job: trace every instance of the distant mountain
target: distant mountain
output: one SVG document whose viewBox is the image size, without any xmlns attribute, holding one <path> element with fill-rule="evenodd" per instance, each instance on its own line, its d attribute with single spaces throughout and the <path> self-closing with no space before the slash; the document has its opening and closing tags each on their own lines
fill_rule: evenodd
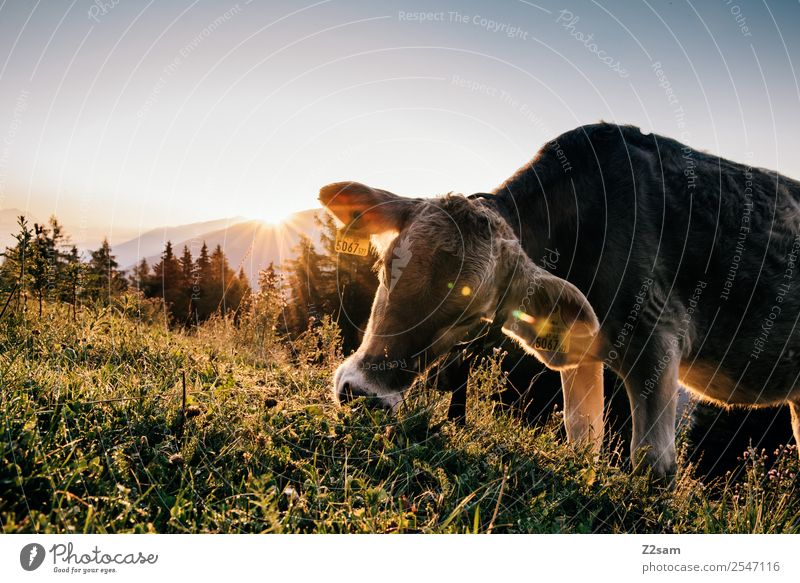
<svg viewBox="0 0 800 583">
<path fill-rule="evenodd" d="M 315 217 L 319 211 L 314 209 L 295 213 L 280 224 L 274 225 L 254 220 L 245 220 L 203 232 L 193 232 L 190 237 L 182 239 L 174 236 L 162 237 L 155 251 L 144 256 L 151 266 L 158 262 L 166 239 L 172 240 L 176 255 L 181 255 L 184 246 L 188 246 L 195 260 L 204 241 L 212 252 L 218 243 L 222 248 L 232 268 L 237 272 L 242 266 L 252 285 L 256 283 L 259 271 L 273 262 L 277 266 L 292 256 L 291 250 L 296 245 L 303 234 L 318 242 L 320 234 L 315 222 Z M 128 268 L 141 260 L 142 254 L 132 257 L 125 255 L 127 261 L 122 261 L 118 249 L 124 246 L 126 250 L 132 247 L 137 238 L 113 249 L 120 265 Z"/>
<path fill-rule="evenodd" d="M 172 242 L 176 254 L 180 255 L 184 246 L 189 248 L 194 258 L 198 256 L 202 243 L 206 242 L 210 251 L 218 244 L 222 246 L 232 268 L 237 271 L 243 267 L 252 284 L 256 283 L 259 271 L 273 261 L 277 266 L 292 256 L 291 250 L 298 242 L 302 233 L 314 241 L 319 242 L 319 232 L 314 219 L 320 211 L 312 209 L 295 213 L 280 224 L 274 225 L 241 217 L 237 217 L 152 229 L 139 236 L 120 244 L 112 244 L 112 250 L 121 268 L 128 270 L 145 257 L 151 266 L 158 262 L 167 240 Z M 18 209 L 0 209 L 0 251 L 14 244 L 13 233 L 17 232 L 16 222 L 18 214 L 26 214 L 31 227 L 36 219 Z"/>
<path fill-rule="evenodd" d="M 247 220 L 242 217 L 220 219 L 177 226 L 169 226 L 156 228 L 148 231 L 137 237 L 123 243 L 111 246 L 119 264 L 127 268 L 137 263 L 144 257 L 149 258 L 162 252 L 166 241 L 190 241 L 207 233 L 233 226 Z"/>
</svg>

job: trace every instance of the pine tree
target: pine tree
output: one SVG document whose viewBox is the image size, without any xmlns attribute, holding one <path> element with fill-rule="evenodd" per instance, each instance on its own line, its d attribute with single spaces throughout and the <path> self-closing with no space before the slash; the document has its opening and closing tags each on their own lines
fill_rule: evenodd
<svg viewBox="0 0 800 583">
<path fill-rule="evenodd" d="M 295 335 L 302 333 L 320 319 L 323 314 L 330 314 L 332 309 L 329 294 L 324 293 L 324 286 L 322 265 L 325 261 L 325 257 L 317 252 L 313 243 L 307 236 L 301 235 L 300 240 L 293 250 L 294 258 L 288 261 L 285 270 L 288 275 L 289 301 L 287 310 L 286 327 L 289 333 Z"/>
<path fill-rule="evenodd" d="M 71 305 L 73 320 L 77 319 L 76 318 L 77 305 L 80 287 L 85 269 L 84 265 L 81 261 L 77 247 L 73 245 L 70 250 L 65 256 L 65 263 L 63 276 L 62 299 L 66 301 Z"/>
<path fill-rule="evenodd" d="M 250 344 L 263 354 L 267 354 L 264 348 L 273 346 L 278 335 L 278 326 L 285 304 L 281 289 L 282 285 L 281 278 L 273 263 L 270 263 L 268 267 L 259 272 L 257 290 L 249 294 L 246 304 L 241 307 L 240 311 L 243 315 L 239 322 L 240 330 L 250 334 L 249 338 Z M 245 274 L 240 272 L 240 277 Z"/>
<path fill-rule="evenodd" d="M 186 296 L 185 291 L 181 286 L 181 269 L 180 264 L 173 251 L 171 241 L 167 241 L 164 251 L 161 256 L 161 260 L 154 266 L 153 283 L 153 288 L 150 295 L 162 298 L 169 313 L 176 321 L 185 322 L 187 315 L 184 305 Z"/>
<path fill-rule="evenodd" d="M 286 307 L 286 303 L 283 292 L 283 280 L 281 275 L 276 268 L 273 262 L 270 262 L 267 268 L 260 270 L 258 278 L 258 289 L 256 294 L 254 294 L 254 310 L 274 327 L 278 324 L 280 318 Z"/>
<path fill-rule="evenodd" d="M 27 271 L 30 276 L 30 286 L 38 302 L 38 317 L 42 317 L 44 299 L 50 287 L 54 276 L 53 271 L 55 248 L 48 229 L 45 225 L 34 224 L 34 237 L 30 246 L 30 254 Z"/>
<path fill-rule="evenodd" d="M 137 290 L 141 292 L 148 297 L 153 295 L 152 291 L 153 285 L 150 267 L 146 259 L 147 258 L 142 258 L 138 264 L 133 268 L 129 278 L 130 284 Z"/>
<path fill-rule="evenodd" d="M 184 245 L 182 256 L 179 260 L 181 281 L 180 284 L 184 294 L 182 300 L 185 304 L 185 316 L 184 321 L 197 323 L 196 305 L 194 305 L 196 281 L 196 270 L 191 253 L 188 247 Z"/>
<path fill-rule="evenodd" d="M 127 290 L 127 283 L 112 252 L 108 241 L 105 237 L 99 249 L 90 252 L 90 259 L 86 269 L 84 294 L 92 300 L 97 301 L 104 305 L 108 304 L 112 298 Z"/>
<path fill-rule="evenodd" d="M 193 289 L 193 304 L 195 308 L 195 317 L 198 322 L 204 320 L 208 317 L 216 310 L 216 305 L 212 296 L 212 280 L 211 261 L 209 256 L 208 247 L 204 241 L 194 269 L 196 280 L 196 289 Z"/>
<path fill-rule="evenodd" d="M 267 268 L 260 270 L 258 278 L 258 293 L 265 297 L 273 300 L 277 303 L 281 301 L 282 278 L 275 266 L 273 262 L 270 262 Z"/>
<path fill-rule="evenodd" d="M 72 245 L 62 226 L 55 216 L 51 216 L 48 222 L 50 233 L 50 242 L 51 246 L 49 251 L 50 265 L 52 278 L 51 289 L 56 295 L 61 296 L 64 285 L 65 270 Z"/>
<path fill-rule="evenodd" d="M 236 321 L 240 317 L 241 311 L 245 309 L 251 298 L 252 290 L 250 284 L 242 266 L 229 288 L 226 294 L 226 301 L 230 309 L 234 312 Z"/>
<path fill-rule="evenodd" d="M 35 224 L 33 230 L 30 229 L 24 216 L 18 217 L 19 232 L 15 237 L 18 243 L 13 247 L 7 248 L 3 255 L 4 259 L 0 271 L 0 286 L 10 294 L 7 298 L 10 304 L 13 295 L 17 295 L 17 308 L 25 309 L 28 293 L 32 292 L 38 303 L 38 311 L 40 318 L 45 300 L 65 300 L 69 297 L 66 288 L 65 272 L 70 254 L 65 249 L 69 241 L 56 217 L 50 217 L 47 225 Z"/>
<path fill-rule="evenodd" d="M 234 283 L 235 275 L 233 271 L 230 267 L 222 249 L 221 245 L 218 244 L 211 255 L 210 260 L 211 281 L 210 282 L 210 297 L 215 301 L 215 306 L 214 311 L 218 311 L 224 316 L 229 308 L 235 308 L 235 305 L 229 305 L 227 294 L 231 291 L 231 287 Z"/>
<path fill-rule="evenodd" d="M 210 280 L 211 278 L 211 263 L 208 250 L 208 246 L 204 240 L 196 265 L 196 271 L 201 279 Z"/>
<path fill-rule="evenodd" d="M 182 256 L 179 260 L 181 273 L 184 283 L 191 285 L 194 278 L 195 268 L 191 253 L 188 247 L 184 244 Z"/>
<path fill-rule="evenodd" d="M 0 273 L 0 280 L 5 291 L 9 292 L 8 303 L 16 296 L 16 307 L 18 311 L 24 314 L 26 309 L 27 293 L 30 282 L 30 277 L 28 271 L 28 265 L 34 233 L 30 228 L 25 217 L 21 214 L 17 220 L 19 231 L 14 236 L 17 242 L 13 247 L 8 247 L 3 254 L 4 258 Z"/>
</svg>

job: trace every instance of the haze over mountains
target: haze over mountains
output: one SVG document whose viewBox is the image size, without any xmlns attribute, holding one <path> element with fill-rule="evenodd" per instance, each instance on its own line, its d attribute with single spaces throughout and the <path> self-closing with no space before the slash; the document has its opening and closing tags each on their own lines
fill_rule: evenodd
<svg viewBox="0 0 800 583">
<path fill-rule="evenodd" d="M 176 255 L 181 255 L 184 246 L 189 248 L 193 257 L 197 257 L 204 242 L 208 245 L 209 253 L 220 244 L 232 268 L 237 272 L 242 266 L 252 285 L 256 283 L 259 270 L 274 262 L 277 266 L 292 256 L 291 252 L 303 233 L 317 243 L 320 235 L 314 219 L 319 211 L 312 209 L 295 213 L 279 224 L 275 225 L 242 217 L 235 217 L 175 226 L 166 226 L 153 229 L 125 242 L 117 244 L 112 243 L 112 251 L 122 269 L 128 270 L 144 258 L 152 266 L 160 260 L 166 241 L 171 241 Z M 39 219 L 14 208 L 0 210 L 0 244 L 2 249 L 15 243 L 13 234 L 17 232 L 17 217 L 21 214 L 27 214 L 30 226 Z M 67 234 L 72 235 L 69 224 L 65 226 Z"/>
<path fill-rule="evenodd" d="M 127 270 L 145 258 L 151 266 L 158 262 L 167 240 L 172 242 L 175 254 L 180 256 L 184 246 L 188 247 L 194 258 L 198 256 L 203 243 L 207 243 L 210 253 L 219 243 L 235 272 L 243 268 L 251 283 L 256 284 L 258 272 L 272 262 L 278 265 L 292 256 L 291 249 L 299 243 L 300 236 L 304 234 L 316 242 L 320 239 L 315 220 L 318 211 L 313 209 L 292 214 L 282 223 L 275 225 L 256 220 L 236 217 L 214 221 L 154 229 L 112 248 L 121 267 Z"/>
<path fill-rule="evenodd" d="M 114 253 L 120 265 L 126 268 L 136 263 L 143 257 L 149 260 L 151 256 L 160 254 L 167 240 L 171 240 L 175 244 L 186 241 L 190 241 L 206 234 L 230 227 L 247 219 L 243 217 L 233 217 L 217 220 L 174 226 L 163 226 L 149 230 L 138 236 L 124 242 L 112 245 Z"/>
</svg>

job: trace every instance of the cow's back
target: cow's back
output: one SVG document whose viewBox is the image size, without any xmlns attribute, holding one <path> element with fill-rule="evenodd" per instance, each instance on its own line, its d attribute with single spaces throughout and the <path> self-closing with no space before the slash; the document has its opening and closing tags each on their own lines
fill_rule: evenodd
<svg viewBox="0 0 800 583">
<path fill-rule="evenodd" d="M 536 261 L 556 249 L 560 261 L 542 265 L 577 285 L 588 297 L 600 318 L 604 335 L 617 358 L 625 358 L 632 345 L 632 334 L 647 334 L 656 327 L 672 329 L 686 360 L 697 363 L 689 372 L 700 379 L 715 371 L 705 369 L 710 363 L 718 367 L 718 378 L 729 384 L 738 382 L 734 400 L 764 402 L 776 399 L 768 396 L 796 385 L 798 341 L 794 332 L 800 308 L 796 291 L 800 281 L 794 262 L 799 260 L 800 183 L 770 171 L 753 168 L 700 152 L 669 138 L 642 133 L 635 127 L 597 124 L 570 131 L 546 145 L 533 161 L 497 189 L 530 257 Z"/>
</svg>

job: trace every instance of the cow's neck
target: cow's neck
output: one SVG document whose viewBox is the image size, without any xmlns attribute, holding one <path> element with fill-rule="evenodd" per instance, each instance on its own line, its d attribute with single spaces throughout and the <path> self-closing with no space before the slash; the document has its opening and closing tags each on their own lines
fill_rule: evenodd
<svg viewBox="0 0 800 583">
<path fill-rule="evenodd" d="M 484 200 L 510 227 L 520 242 L 521 247 L 530 258 L 549 271 L 556 271 L 556 267 L 546 260 L 542 261 L 551 251 L 557 251 L 559 246 L 564 247 L 566 242 L 574 242 L 574 231 L 575 197 L 569 179 L 563 178 L 546 186 L 546 195 L 541 186 L 528 184 L 514 188 L 504 185 L 495 194 L 487 196 Z"/>
</svg>

